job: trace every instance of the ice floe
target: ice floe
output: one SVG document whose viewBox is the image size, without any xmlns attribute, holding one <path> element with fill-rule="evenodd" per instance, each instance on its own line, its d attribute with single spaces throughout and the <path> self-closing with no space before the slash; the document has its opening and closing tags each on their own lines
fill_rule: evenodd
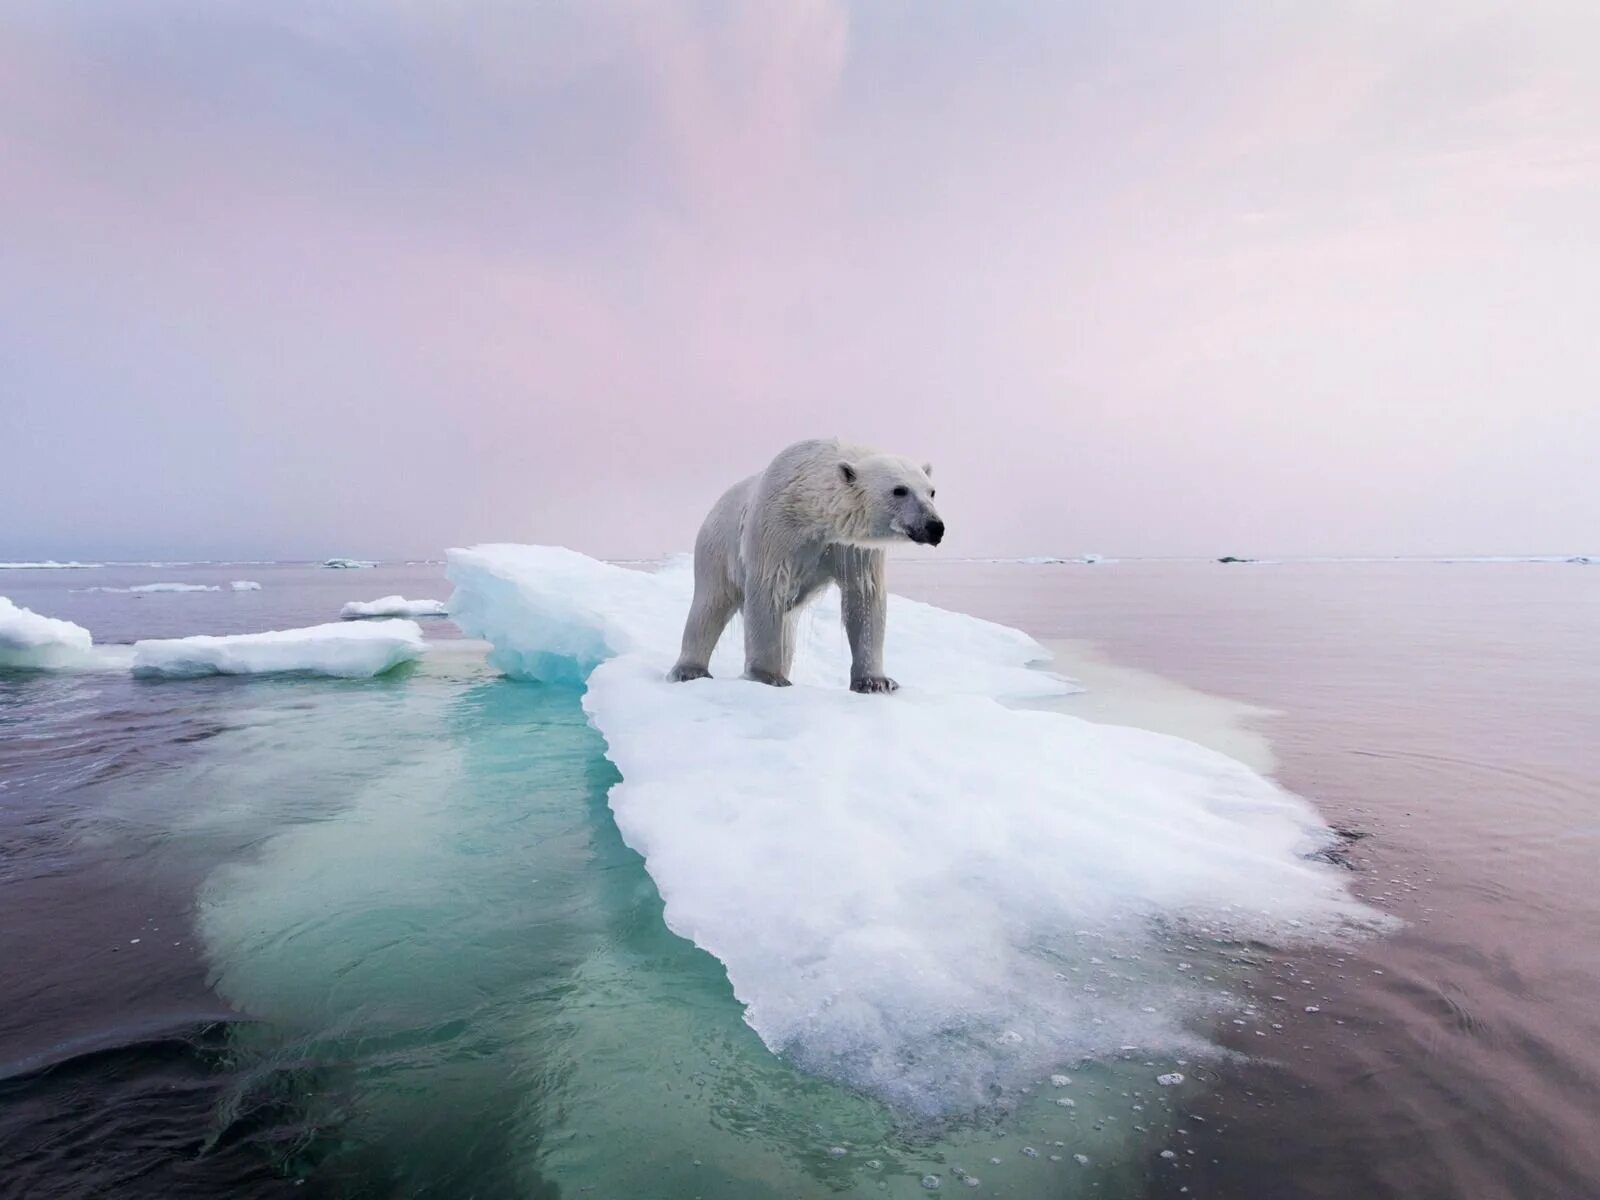
<svg viewBox="0 0 1600 1200">
<path fill-rule="evenodd" d="M 83 661 L 91 651 L 92 639 L 88 630 L 72 622 L 43 616 L 0 596 L 0 668 L 25 668 L 48 669 L 71 666 Z"/>
<path fill-rule="evenodd" d="M 389 595 L 373 601 L 353 601 L 342 605 L 340 617 L 345 620 L 393 617 L 427 617 L 448 615 L 448 609 L 443 602 L 435 600 L 410 600 L 398 595 Z"/>
<path fill-rule="evenodd" d="M 188 677 L 215 674 L 242 675 L 293 673 L 350 678 L 375 676 L 418 657 L 427 649 L 419 625 L 409 620 L 389 620 L 358 624 L 332 623 L 306 628 L 227 636 L 200 636 L 136 641 L 133 650 L 132 673 L 142 677 Z"/>
<path fill-rule="evenodd" d="M 324 560 L 320 566 L 331 569 L 363 569 L 374 568 L 378 565 L 376 561 L 336 557 Z"/>
<path fill-rule="evenodd" d="M 236 591 L 250 591 L 261 590 L 262 585 L 258 581 L 248 580 L 235 580 L 230 583 L 231 590 Z"/>
<path fill-rule="evenodd" d="M 0 569 L 27 570 L 66 569 L 87 569 L 97 567 L 103 564 L 72 561 L 63 562 L 54 560 L 39 561 L 0 562 Z"/>
<path fill-rule="evenodd" d="M 885 666 L 903 685 L 896 696 L 858 696 L 845 689 L 849 658 L 832 595 L 803 619 L 789 690 L 739 680 L 740 632 L 730 628 L 706 681 L 666 683 L 693 585 L 682 559 L 651 575 L 549 547 L 483 546 L 450 552 L 451 614 L 464 631 L 492 642 L 491 661 L 512 676 L 587 686 L 583 703 L 621 775 L 609 802 L 624 839 L 643 856 L 673 930 L 719 958 L 752 1026 L 769 1047 L 808 1067 L 922 1112 L 986 1104 L 999 1089 L 1124 1045 L 1193 1047 L 1185 1018 L 1217 1002 L 1215 991 L 1161 960 L 1173 930 L 1287 941 L 1372 929 L 1381 919 L 1348 893 L 1344 872 L 1313 856 L 1334 840 L 1311 806 L 1230 758 L 1174 737 L 1000 703 L 1072 690 L 1072 684 L 1034 667 L 1046 651 L 1024 633 L 896 597 L 891 599 Z M 1117 959 L 1120 970 L 1080 975 L 1088 945 Z"/>
<path fill-rule="evenodd" d="M 96 586 L 75 590 L 87 592 L 112 593 L 168 593 L 217 592 L 222 590 L 220 586 L 179 582 L 157 582 L 124 587 L 110 586 Z"/>
</svg>

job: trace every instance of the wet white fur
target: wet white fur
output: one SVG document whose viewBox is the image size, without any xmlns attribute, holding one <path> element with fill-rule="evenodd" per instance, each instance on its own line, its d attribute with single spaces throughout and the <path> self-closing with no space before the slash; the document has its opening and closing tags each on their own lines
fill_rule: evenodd
<svg viewBox="0 0 1600 1200">
<path fill-rule="evenodd" d="M 799 610 L 831 581 L 841 588 L 843 618 L 852 653 L 852 688 L 862 691 L 889 691 L 897 685 L 883 674 L 882 656 L 886 607 L 884 547 L 938 520 L 932 501 L 931 467 L 829 438 L 796 443 L 782 451 L 762 473 L 737 483 L 717 501 L 702 526 L 695 545 L 695 593 L 672 678 L 682 680 L 704 676 L 717 641 L 735 611 L 743 612 L 746 647 L 746 677 L 781 686 L 787 684 L 794 651 L 794 619 Z M 907 495 L 895 497 L 894 488 L 904 486 Z"/>
</svg>

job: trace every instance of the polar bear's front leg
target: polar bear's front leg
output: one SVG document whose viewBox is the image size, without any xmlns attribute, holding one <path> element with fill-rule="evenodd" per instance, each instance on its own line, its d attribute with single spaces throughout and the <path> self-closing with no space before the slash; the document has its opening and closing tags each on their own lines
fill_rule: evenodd
<svg viewBox="0 0 1600 1200">
<path fill-rule="evenodd" d="M 781 599 L 766 590 L 746 595 L 743 615 L 746 646 L 746 678 L 773 686 L 786 687 L 791 685 L 789 674 L 794 652 L 795 614 Z"/>
<path fill-rule="evenodd" d="M 694 597 L 685 627 L 679 659 L 668 675 L 669 681 L 680 682 L 709 677 L 709 662 L 722 633 L 738 605 L 738 596 L 729 587 L 714 579 L 697 580 Z"/>
<path fill-rule="evenodd" d="M 897 690 L 898 683 L 884 674 L 882 658 L 886 623 L 887 594 L 884 551 L 856 546 L 837 546 L 836 551 L 836 578 L 841 592 L 843 621 L 852 655 L 851 690 L 861 693 L 885 693 Z"/>
</svg>

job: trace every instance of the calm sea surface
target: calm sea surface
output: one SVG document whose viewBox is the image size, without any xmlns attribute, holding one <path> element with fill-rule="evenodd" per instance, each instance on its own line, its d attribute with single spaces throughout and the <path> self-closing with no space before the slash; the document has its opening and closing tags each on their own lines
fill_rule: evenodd
<svg viewBox="0 0 1600 1200">
<path fill-rule="evenodd" d="M 149 682 L 112 674 L 0 674 L 0 1196 L 923 1196 L 930 1172 L 943 1190 L 1012 1196 L 1517 1198 L 1600 1197 L 1600 565 L 1534 563 L 1040 566 L 897 562 L 895 589 L 1054 639 L 1092 640 L 1113 660 L 1263 709 L 1280 779 L 1347 833 L 1354 889 L 1405 922 L 1393 935 L 1352 947 L 1287 956 L 1265 945 L 1218 948 L 1216 975 L 1271 1020 L 1222 1021 L 1202 1033 L 1238 1053 L 1188 1065 L 1183 1088 L 1150 1089 L 1148 1063 L 1082 1063 L 1073 1111 L 1029 1106 L 923 1127 L 774 1058 L 744 1025 L 717 961 L 666 931 L 650 877 L 614 831 L 604 797 L 615 776 L 572 691 L 504 682 L 445 620 L 427 626 L 441 645 L 420 665 L 378 680 L 237 679 Z M 0 572 L 0 595 L 87 626 L 99 641 L 291 627 L 331 620 L 346 599 L 449 597 L 439 565 L 344 571 L 267 564 Z M 261 591 L 140 594 L 72 589 L 257 579 Z"/>
</svg>

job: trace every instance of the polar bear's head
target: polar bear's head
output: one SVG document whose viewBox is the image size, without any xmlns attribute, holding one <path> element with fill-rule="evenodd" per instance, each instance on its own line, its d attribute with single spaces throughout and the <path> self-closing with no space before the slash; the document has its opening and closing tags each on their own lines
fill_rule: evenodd
<svg viewBox="0 0 1600 1200">
<path fill-rule="evenodd" d="M 945 526 L 934 505 L 935 490 L 931 482 L 931 464 L 916 465 L 911 460 L 891 455 L 873 454 L 839 462 L 839 476 L 850 502 L 845 506 L 849 514 L 844 540 L 871 546 L 901 540 L 937 546 L 945 533 Z"/>
</svg>

